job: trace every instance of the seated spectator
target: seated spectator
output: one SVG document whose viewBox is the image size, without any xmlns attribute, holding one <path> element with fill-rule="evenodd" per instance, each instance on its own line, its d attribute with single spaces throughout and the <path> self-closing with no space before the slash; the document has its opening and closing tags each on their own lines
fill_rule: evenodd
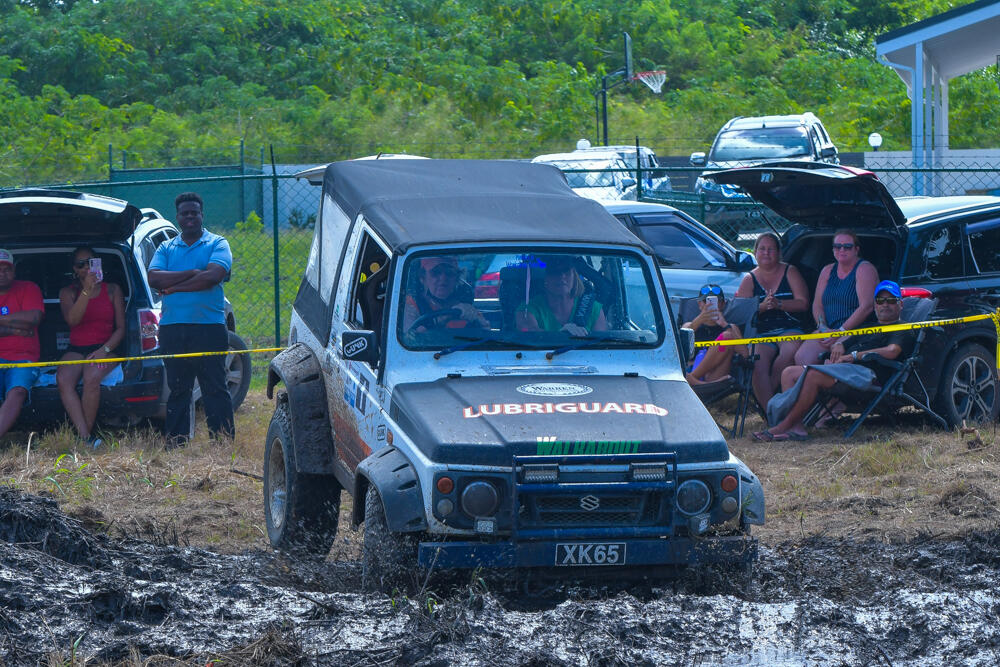
<svg viewBox="0 0 1000 667">
<path fill-rule="evenodd" d="M 727 303 L 722 288 L 714 284 L 707 284 L 701 287 L 698 301 L 699 313 L 693 320 L 683 323 L 681 327 L 693 329 L 696 342 L 702 342 L 742 338 L 742 332 L 737 325 L 727 322 L 723 314 Z M 691 367 L 686 374 L 686 378 L 690 384 L 696 385 L 723 380 L 729 376 L 733 354 L 747 355 L 746 346 L 718 346 L 703 349 L 697 353 Z"/>
<path fill-rule="evenodd" d="M 419 259 L 419 275 L 420 289 L 415 293 L 407 294 L 404 308 L 403 325 L 405 331 L 409 332 L 417 320 L 436 312 L 442 312 L 440 317 L 426 319 L 416 328 L 417 332 L 443 328 L 464 328 L 470 326 L 489 328 L 489 324 L 481 312 L 472 305 L 473 295 L 468 285 L 459 281 L 459 269 L 456 257 L 440 256 Z M 449 314 L 444 311 L 454 311 Z"/>
<path fill-rule="evenodd" d="M 812 312 L 818 327 L 816 333 L 841 331 L 858 328 L 871 319 L 874 288 L 879 281 L 877 270 L 871 263 L 860 258 L 860 247 L 857 235 L 851 230 L 842 229 L 835 232 L 833 240 L 833 251 L 835 262 L 827 265 L 821 270 L 815 291 Z M 795 354 L 795 363 L 802 365 L 815 363 L 822 352 L 829 350 L 837 338 L 832 336 L 824 339 L 804 341 Z"/>
<path fill-rule="evenodd" d="M 96 256 L 92 249 L 80 246 L 72 255 L 73 282 L 59 291 L 62 316 L 70 328 L 69 348 L 61 360 L 98 359 L 112 357 L 125 334 L 124 300 L 122 290 L 117 284 L 104 282 L 90 269 L 90 260 Z M 57 372 L 57 384 L 62 402 L 80 437 L 95 449 L 103 443 L 92 434 L 99 406 L 101 381 L 114 368 L 113 364 L 61 365 Z M 82 375 L 83 381 L 82 399 L 76 390 Z"/>
<path fill-rule="evenodd" d="M 602 304 L 594 299 L 592 291 L 588 293 L 574 265 L 579 260 L 569 256 L 552 256 L 541 258 L 545 268 L 543 293 L 532 298 L 515 313 L 515 324 L 520 331 L 564 331 L 576 336 L 586 336 L 592 331 L 606 331 L 608 327 Z"/>
<path fill-rule="evenodd" d="M 891 368 L 879 365 L 869 368 L 860 362 L 867 353 L 877 354 L 887 359 L 895 359 L 909 354 L 914 342 L 913 333 L 906 331 L 875 333 L 840 338 L 830 347 L 830 357 L 821 365 L 791 366 L 782 373 L 782 393 L 774 396 L 768 406 L 768 417 L 773 426 L 752 435 L 756 440 L 767 441 L 802 440 L 808 437 L 803 419 L 815 403 L 819 393 L 832 387 L 839 381 L 860 390 L 871 389 L 887 381 L 893 372 Z M 890 325 L 898 322 L 903 307 L 900 287 L 892 281 L 881 281 L 874 292 L 876 316 L 880 325 Z"/>
<path fill-rule="evenodd" d="M 16 280 L 13 256 L 9 251 L 0 249 L 0 363 L 39 362 L 40 347 L 37 329 L 44 314 L 44 304 L 41 290 L 33 282 Z M 3 394 L 0 410 L 0 436 L 6 434 L 15 423 L 39 373 L 39 368 L 0 368 L 0 390 Z"/>
<path fill-rule="evenodd" d="M 800 334 L 805 330 L 800 315 L 809 308 L 808 287 L 797 268 L 782 261 L 779 237 L 770 231 L 757 237 L 754 250 L 758 266 L 744 277 L 736 293 L 736 297 L 756 297 L 759 302 L 756 324 L 756 335 L 764 337 Z M 756 348 L 757 360 L 754 365 L 752 377 L 753 390 L 759 405 L 765 406 L 779 387 L 782 371 L 793 363 L 801 341 L 759 344 Z"/>
</svg>

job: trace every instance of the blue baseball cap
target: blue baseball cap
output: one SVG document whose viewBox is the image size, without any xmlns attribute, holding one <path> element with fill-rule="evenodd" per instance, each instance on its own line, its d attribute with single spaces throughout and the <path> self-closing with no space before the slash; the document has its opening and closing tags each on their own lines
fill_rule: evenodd
<svg viewBox="0 0 1000 667">
<path fill-rule="evenodd" d="M 897 283 L 889 280 L 883 280 L 876 286 L 874 294 L 876 297 L 880 291 L 887 291 L 897 298 L 902 298 L 900 287 Z"/>
</svg>

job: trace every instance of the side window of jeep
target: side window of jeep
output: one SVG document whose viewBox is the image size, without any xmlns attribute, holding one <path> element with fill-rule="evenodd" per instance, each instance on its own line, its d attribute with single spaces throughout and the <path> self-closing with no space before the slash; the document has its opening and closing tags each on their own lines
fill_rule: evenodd
<svg viewBox="0 0 1000 667">
<path fill-rule="evenodd" d="M 346 317 L 348 323 L 354 328 L 374 331 L 380 336 L 386 299 L 388 274 L 388 255 L 369 233 L 364 232 L 361 237 L 357 261 L 352 276 L 352 292 Z"/>
</svg>

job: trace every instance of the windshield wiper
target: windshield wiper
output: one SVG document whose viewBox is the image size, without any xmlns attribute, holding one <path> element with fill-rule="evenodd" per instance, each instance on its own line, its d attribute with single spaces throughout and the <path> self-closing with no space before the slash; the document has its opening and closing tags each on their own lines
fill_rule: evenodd
<svg viewBox="0 0 1000 667">
<path fill-rule="evenodd" d="M 580 340 L 580 342 L 575 343 L 558 348 L 546 353 L 546 359 L 550 360 L 556 356 L 572 350 L 588 347 L 612 341 L 627 343 L 632 341 L 615 336 L 604 336 L 596 338 L 588 336 L 570 336 L 574 339 Z"/>
<path fill-rule="evenodd" d="M 466 336 L 454 336 L 455 339 L 468 341 L 468 342 L 444 348 L 434 354 L 434 358 L 437 359 L 449 354 L 471 348 L 484 343 L 499 343 L 509 347 L 522 347 L 522 342 L 504 339 L 497 336 L 482 336 L 478 337 Z"/>
</svg>

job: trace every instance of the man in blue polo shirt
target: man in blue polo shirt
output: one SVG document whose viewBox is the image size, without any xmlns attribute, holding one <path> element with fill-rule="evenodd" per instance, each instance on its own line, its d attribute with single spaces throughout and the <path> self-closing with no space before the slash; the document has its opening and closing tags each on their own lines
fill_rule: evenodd
<svg viewBox="0 0 1000 667">
<path fill-rule="evenodd" d="M 227 239 L 203 229 L 203 200 L 197 193 L 187 192 L 176 196 L 175 204 L 181 235 L 161 244 L 157 249 L 148 269 L 149 284 L 162 294 L 162 312 L 158 333 L 163 355 L 228 350 L 228 332 L 225 325 L 225 309 L 222 282 L 228 279 L 232 264 L 232 256 Z M 231 399 L 226 386 L 224 354 L 200 357 L 164 360 L 170 393 L 164 431 L 170 444 L 185 444 L 191 431 L 190 406 L 194 379 L 198 378 L 208 427 L 213 436 L 234 437 L 234 419 Z"/>
</svg>

